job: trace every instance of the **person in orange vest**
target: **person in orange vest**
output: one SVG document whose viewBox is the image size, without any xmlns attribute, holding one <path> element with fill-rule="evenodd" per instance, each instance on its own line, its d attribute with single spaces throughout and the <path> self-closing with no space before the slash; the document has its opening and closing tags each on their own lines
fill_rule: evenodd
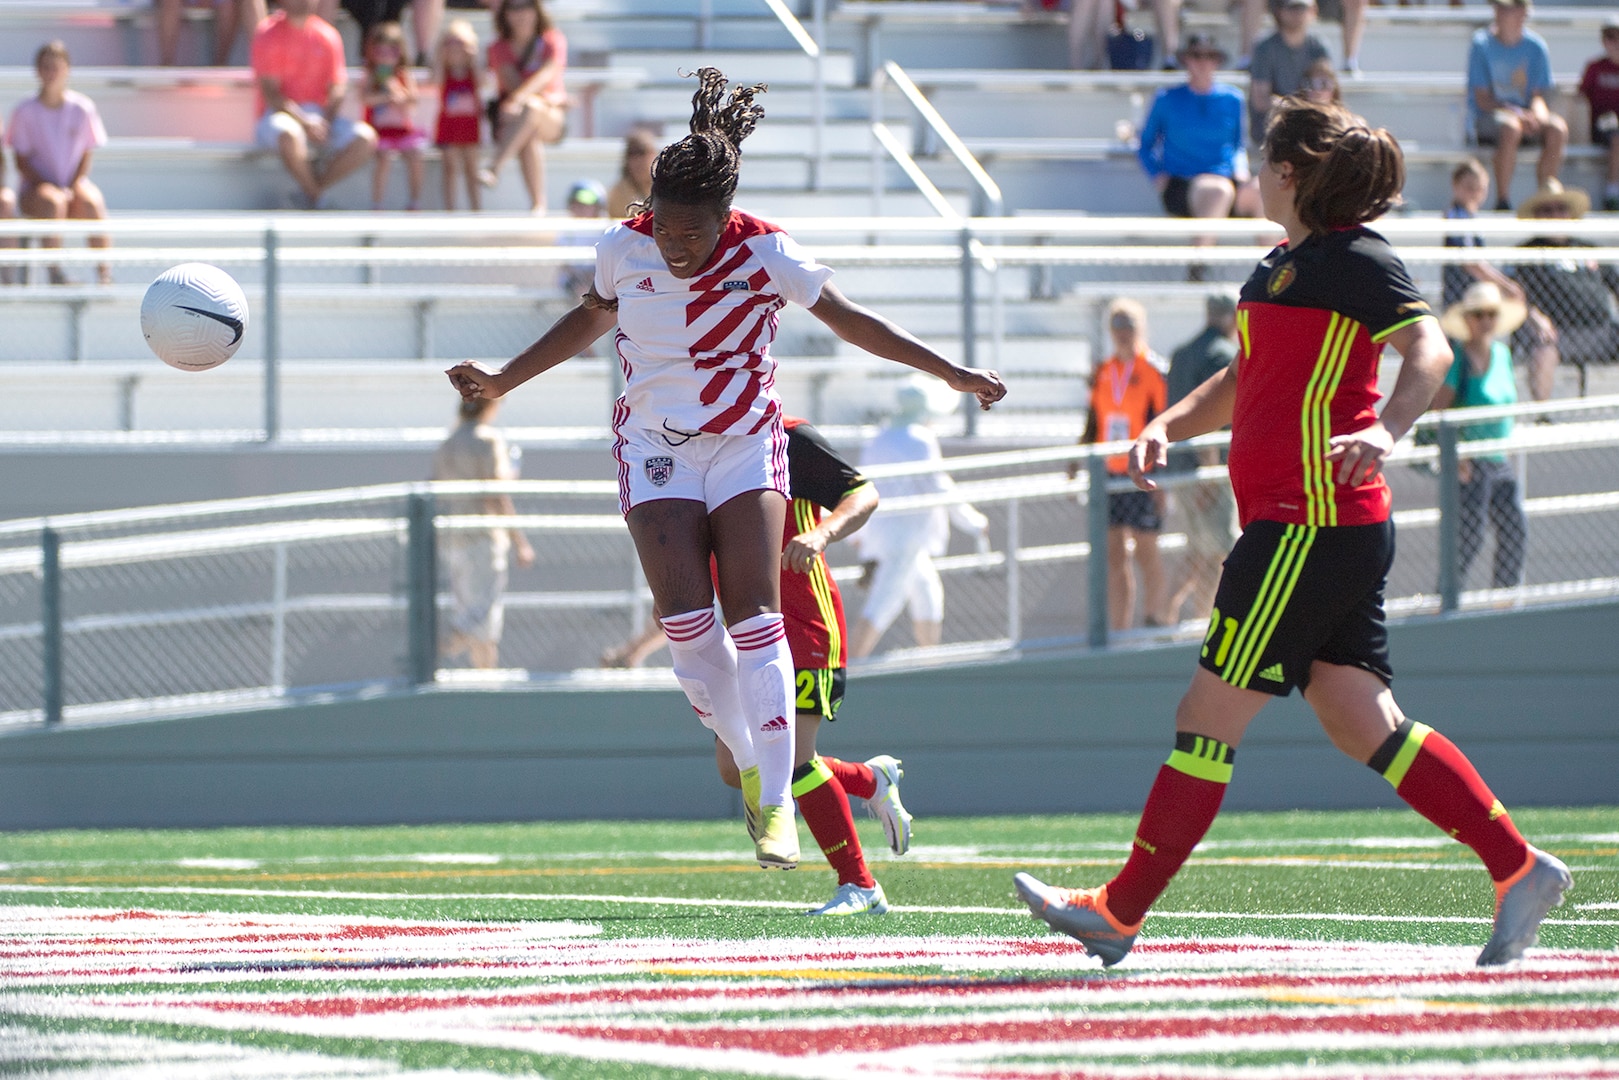
<svg viewBox="0 0 1619 1080">
<path fill-rule="evenodd" d="M 1145 309 L 1137 301 L 1121 298 L 1110 303 L 1105 317 L 1114 353 L 1094 371 L 1086 429 L 1080 441 L 1085 444 L 1134 440 L 1151 420 L 1167 408 L 1167 381 L 1162 372 L 1164 360 L 1148 348 Z M 1165 602 L 1165 577 L 1157 543 L 1165 512 L 1163 493 L 1133 490 L 1108 493 L 1109 626 L 1114 630 L 1127 630 L 1133 625 L 1137 594 L 1136 572 L 1141 580 L 1143 623 L 1148 626 L 1162 625 Z M 1127 476 L 1127 456 L 1121 453 L 1107 460 L 1109 477 Z M 1071 474 L 1077 472 L 1077 462 L 1070 467 Z"/>
</svg>

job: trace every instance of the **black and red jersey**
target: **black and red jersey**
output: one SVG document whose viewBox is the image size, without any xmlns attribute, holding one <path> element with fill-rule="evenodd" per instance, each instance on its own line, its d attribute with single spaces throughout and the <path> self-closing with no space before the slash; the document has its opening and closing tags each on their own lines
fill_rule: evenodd
<svg viewBox="0 0 1619 1080">
<path fill-rule="evenodd" d="M 1295 248 L 1283 243 L 1263 259 L 1240 292 L 1237 322 L 1240 347 L 1229 466 L 1242 524 L 1258 520 L 1317 526 L 1376 524 L 1389 518 L 1391 497 L 1382 473 L 1359 485 L 1339 485 L 1326 455 L 1331 437 L 1363 429 L 1376 420 L 1378 365 L 1388 335 L 1432 313 L 1398 257 L 1383 236 L 1361 226 L 1310 237 Z"/>
<path fill-rule="evenodd" d="M 799 669 L 841 668 L 846 666 L 846 627 L 841 596 L 823 556 L 817 558 L 809 573 L 781 572 L 781 605 L 794 666 Z M 831 510 L 850 492 L 868 483 L 858 469 L 835 451 L 814 426 L 799 418 L 783 417 L 788 439 L 789 484 L 790 496 L 782 546 L 819 523 L 825 510 Z"/>
</svg>

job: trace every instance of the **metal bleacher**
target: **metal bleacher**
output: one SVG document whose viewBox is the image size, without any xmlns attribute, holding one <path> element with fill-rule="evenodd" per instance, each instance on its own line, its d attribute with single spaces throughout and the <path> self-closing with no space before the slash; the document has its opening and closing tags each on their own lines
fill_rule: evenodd
<svg viewBox="0 0 1619 1080">
<path fill-rule="evenodd" d="M 556 0 L 546 6 L 570 39 L 569 89 L 576 100 L 567 137 L 547 151 L 550 206 L 576 178 L 610 179 L 617 169 L 624 131 L 650 123 L 671 136 L 685 127 L 692 84 L 680 73 L 713 62 L 734 79 L 768 81 L 767 120 L 748 141 L 738 204 L 773 219 L 822 224 L 878 214 L 888 222 L 935 221 L 979 208 L 1034 221 L 1063 216 L 1160 215 L 1128 144 L 1120 139 L 1172 73 L 1067 71 L 1060 15 L 1001 0 L 799 0 L 789 5 L 820 38 L 819 57 L 811 56 L 764 0 Z M 146 242 L 115 229 L 114 286 L 0 287 L 9 332 L 0 339 L 0 383 L 17 388 L 43 377 L 70 379 L 86 391 L 79 412 L 13 406 L 0 415 L 0 428 L 252 427 L 258 411 L 226 383 L 255 384 L 249 368 L 264 354 L 256 323 L 235 365 L 177 399 L 150 389 L 168 384 L 132 330 L 139 293 L 165 257 L 208 248 L 244 222 L 259 230 L 289 204 L 291 186 L 277 162 L 249 147 L 255 96 L 248 69 L 138 66 L 153 51 L 150 5 L 120 0 L 15 0 L 0 3 L 0 106 L 33 92 L 32 51 L 46 37 L 63 37 L 76 58 L 72 84 L 96 100 L 112 136 L 93 168 L 116 218 L 175 228 L 145 255 L 132 251 Z M 335 411 L 319 390 L 340 375 L 345 392 L 382 403 L 365 421 L 395 427 L 442 422 L 438 359 L 511 355 L 563 304 L 553 261 L 495 270 L 465 262 L 429 273 L 370 265 L 360 249 L 376 242 L 365 171 L 332 193 L 341 213 L 316 216 L 327 243 L 356 249 L 346 266 L 291 272 L 280 282 L 286 391 L 307 400 L 310 423 L 323 427 Z M 1160 261 L 1125 266 L 1102 259 L 1080 272 L 1030 261 L 1001 266 L 979 292 L 976 327 L 964 303 L 962 269 L 931 252 L 917 262 L 861 260 L 851 251 L 836 265 L 846 289 L 956 356 L 992 331 L 995 362 L 1031 382 L 1008 409 L 1074 410 L 1106 296 L 1125 289 L 1152 301 L 1155 344 L 1165 349 L 1199 325 L 1202 287 Z M 1362 55 L 1368 72 L 1344 83 L 1348 104 L 1403 136 L 1409 161 L 1408 208 L 1421 214 L 1445 205 L 1449 170 L 1463 154 L 1461 69 L 1468 37 L 1489 7 L 1373 7 Z M 514 169 L 488 197 L 485 217 L 410 215 L 461 234 L 454 242 L 498 248 L 552 243 L 556 231 L 530 217 Z M 1558 83 L 1567 89 L 1597 45 L 1602 8 L 1537 8 L 1532 25 L 1550 41 Z M 873 77 L 896 61 L 1000 188 L 995 210 L 891 81 Z M 549 397 L 531 422 L 572 424 L 600 413 L 611 370 L 599 360 L 582 362 L 578 386 Z M 812 318 L 786 313 L 781 355 L 814 359 L 816 388 L 852 359 Z M 1575 136 L 1565 180 L 1591 188 L 1600 179 L 1574 95 L 1562 94 Z M 873 121 L 885 123 L 921 181 L 940 191 L 931 201 L 887 152 L 873 149 Z M 1233 35 L 1233 16 L 1191 0 L 1187 26 Z M 875 229 L 817 242 L 901 246 L 924 241 Z M 859 420 L 882 408 L 859 381 L 837 415 Z M 262 274 L 255 254 L 229 266 L 256 297 Z M 1533 154 L 1523 155 L 1518 192 L 1533 187 Z M 1148 243 L 1140 232 L 1123 227 L 1111 244 Z M 488 13 L 455 11 L 474 20 L 488 41 Z M 426 205 L 437 205 L 437 169 L 430 169 Z M 191 9 L 191 31 L 205 30 L 207 12 Z M 83 252 L 65 260 L 83 281 Z M 1321 37 L 1335 48 L 1337 28 L 1322 26 Z M 1233 242 L 1259 243 L 1263 227 Z M 1214 279 L 1241 277 L 1234 262 Z M 191 39 L 181 56 L 203 55 Z"/>
</svg>

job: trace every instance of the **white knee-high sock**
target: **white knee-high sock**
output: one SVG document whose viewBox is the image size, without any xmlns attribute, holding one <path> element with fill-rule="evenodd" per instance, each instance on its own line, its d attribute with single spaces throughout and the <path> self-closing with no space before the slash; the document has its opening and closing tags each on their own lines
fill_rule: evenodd
<svg viewBox="0 0 1619 1080">
<path fill-rule="evenodd" d="M 745 770 L 758 764 L 749 719 L 738 697 L 737 652 L 725 630 L 719 624 L 711 608 L 661 618 L 660 622 L 668 638 L 676 677 L 703 724 L 713 730 L 729 749 L 738 768 Z"/>
<path fill-rule="evenodd" d="M 783 616 L 779 613 L 766 613 L 739 622 L 729 629 L 737 649 L 738 684 L 742 708 L 749 721 L 754 747 L 757 754 L 761 786 L 760 804 L 792 808 L 791 787 L 794 752 L 793 664 L 786 638 Z"/>
</svg>

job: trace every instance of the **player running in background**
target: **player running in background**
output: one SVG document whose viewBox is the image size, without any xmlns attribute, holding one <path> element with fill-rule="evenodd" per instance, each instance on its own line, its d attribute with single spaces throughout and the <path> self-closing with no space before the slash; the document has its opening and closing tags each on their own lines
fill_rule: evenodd
<svg viewBox="0 0 1619 1080">
<path fill-rule="evenodd" d="M 790 501 L 783 539 L 781 585 L 782 609 L 796 672 L 795 766 L 792 792 L 799 810 L 839 881 L 832 900 L 807 915 L 883 914 L 887 911 L 886 897 L 867 867 L 847 796 L 862 798 L 882 825 L 893 853 L 904 854 L 910 845 L 911 819 L 899 799 L 900 761 L 885 754 L 860 764 L 818 754 L 815 741 L 822 721 L 835 721 L 844 694 L 847 659 L 847 633 L 841 595 L 824 558 L 826 547 L 863 527 L 878 505 L 877 489 L 807 421 L 786 417 Z M 741 776 L 724 741 L 716 740 L 716 760 L 722 779 L 731 787 L 742 787 Z"/>
<path fill-rule="evenodd" d="M 794 756 L 793 667 L 779 601 L 780 538 L 786 523 L 787 445 L 769 350 L 784 303 L 799 302 L 844 341 L 940 378 L 987 408 L 1006 393 L 994 372 L 959 367 L 884 318 L 848 300 L 828 281 L 832 274 L 777 227 L 731 207 L 738 180 L 740 146 L 764 112 L 753 100 L 763 87 L 738 87 L 729 95 L 723 73 L 704 67 L 698 74 L 690 134 L 660 151 L 654 164 L 650 211 L 611 228 L 598 244 L 594 287 L 541 337 L 495 374 L 463 362 L 447 373 L 463 397 L 498 397 L 582 351 L 614 325 L 626 387 L 613 412 L 622 508 L 670 645 L 676 675 L 698 715 L 727 744 L 744 777 L 757 769 L 759 818 L 755 857 L 763 867 L 793 868 L 799 859 L 792 799 Z M 713 616 L 716 576 L 726 625 Z"/>
<path fill-rule="evenodd" d="M 1336 747 L 1379 772 L 1414 810 L 1478 853 L 1494 881 L 1497 901 L 1493 932 L 1477 963 L 1505 964 L 1535 942 L 1539 923 L 1573 883 L 1563 863 L 1528 844 L 1463 753 L 1440 733 L 1403 715 L 1392 695 L 1382 592 L 1395 547 L 1383 461 L 1433 398 L 1451 363 L 1451 349 L 1405 267 L 1382 236 L 1363 227 L 1395 204 L 1404 182 L 1404 161 L 1396 139 L 1336 106 L 1290 101 L 1277 106 L 1266 133 L 1260 187 L 1266 215 L 1287 230 L 1288 239 L 1263 259 L 1240 293 L 1238 359 L 1146 426 L 1130 450 L 1131 477 L 1146 491 L 1157 486 L 1145 473 L 1165 464 L 1168 444 L 1231 425 L 1230 474 L 1244 529 L 1225 564 L 1199 664 L 1176 713 L 1176 745 L 1152 786 L 1126 866 L 1109 883 L 1093 889 L 1057 888 L 1018 873 L 1014 886 L 1033 912 L 1112 966 L 1129 953 L 1149 908 L 1212 824 L 1232 774 L 1235 751 L 1249 722 L 1269 700 L 1298 686 Z M 1395 347 L 1405 361 L 1381 415 L 1375 412 L 1378 363 L 1385 344 Z"/>
</svg>

